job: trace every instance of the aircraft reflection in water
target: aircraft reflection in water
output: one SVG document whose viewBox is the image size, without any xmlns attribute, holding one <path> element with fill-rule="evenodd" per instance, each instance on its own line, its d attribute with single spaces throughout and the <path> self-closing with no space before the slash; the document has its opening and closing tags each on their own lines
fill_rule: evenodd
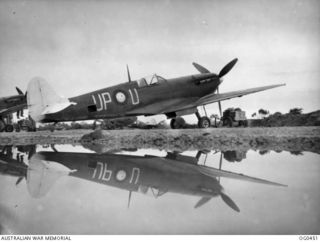
<svg viewBox="0 0 320 242">
<path fill-rule="evenodd" d="M 203 165 L 199 165 L 198 162 L 203 152 L 199 152 L 195 157 L 186 156 L 173 152 L 168 152 L 166 157 L 160 157 L 147 155 L 143 156 L 103 153 L 105 154 L 85 153 L 59 152 L 40 152 L 36 153 L 29 158 L 29 167 L 22 162 L 8 157 L 8 154 L 2 153 L 0 157 L 1 161 L 1 173 L 8 174 L 20 177 L 26 177 L 28 189 L 32 197 L 40 197 L 45 195 L 53 184 L 60 176 L 67 175 L 114 187 L 129 191 L 129 205 L 132 192 L 138 192 L 151 195 L 158 197 L 163 195 L 168 192 L 198 196 L 202 198 L 195 204 L 195 208 L 199 207 L 208 202 L 211 198 L 220 196 L 225 203 L 234 210 L 240 212 L 239 208 L 225 192 L 220 183 L 220 177 L 279 186 L 284 186 L 284 185 L 227 171 L 221 169 L 222 153 L 220 160 L 220 169 L 217 169 Z"/>
</svg>

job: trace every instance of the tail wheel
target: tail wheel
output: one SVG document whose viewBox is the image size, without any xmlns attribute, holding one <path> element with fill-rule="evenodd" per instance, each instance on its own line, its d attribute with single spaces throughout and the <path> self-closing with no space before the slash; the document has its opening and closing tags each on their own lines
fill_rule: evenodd
<svg viewBox="0 0 320 242">
<path fill-rule="evenodd" d="M 13 132 L 14 129 L 13 125 L 9 124 L 5 126 L 5 131 L 8 132 Z"/>
<path fill-rule="evenodd" d="M 210 119 L 206 117 L 202 117 L 199 119 L 198 126 L 200 128 L 209 128 L 211 124 L 210 121 Z"/>
</svg>

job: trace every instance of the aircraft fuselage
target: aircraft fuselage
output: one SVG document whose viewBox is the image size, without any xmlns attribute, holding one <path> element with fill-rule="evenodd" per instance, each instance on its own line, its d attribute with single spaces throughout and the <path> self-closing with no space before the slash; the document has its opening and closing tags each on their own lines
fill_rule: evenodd
<svg viewBox="0 0 320 242">
<path fill-rule="evenodd" d="M 134 81 L 121 84 L 102 89 L 82 95 L 70 98 L 69 101 L 77 104 L 69 106 L 65 109 L 55 113 L 46 114 L 42 122 L 73 121 L 78 120 L 82 120 L 115 118 L 129 116 L 147 115 L 149 114 L 136 112 L 134 111 L 149 105 L 160 103 L 164 100 L 175 100 L 183 98 L 199 98 L 215 91 L 220 83 L 220 81 L 216 74 L 210 73 L 199 74 L 170 79 L 163 82 L 144 86 L 139 86 L 138 81 Z"/>
<path fill-rule="evenodd" d="M 193 165 L 186 164 L 182 162 L 172 160 L 162 157 L 144 157 L 128 155 L 106 154 L 93 154 L 61 152 L 38 152 L 43 159 L 57 162 L 67 167 L 71 170 L 76 170 L 69 175 L 76 177 L 98 183 L 130 191 L 145 193 L 149 195 L 157 191 L 161 195 L 162 193 L 169 192 L 199 196 L 212 197 L 218 195 L 222 188 L 218 181 L 199 172 L 193 169 Z"/>
</svg>

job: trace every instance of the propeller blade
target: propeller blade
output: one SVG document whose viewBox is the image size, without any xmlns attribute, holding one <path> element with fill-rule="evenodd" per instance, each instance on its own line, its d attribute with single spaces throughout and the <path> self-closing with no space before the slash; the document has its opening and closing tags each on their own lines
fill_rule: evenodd
<svg viewBox="0 0 320 242">
<path fill-rule="evenodd" d="M 229 207 L 238 212 L 240 212 L 240 210 L 233 200 L 230 197 L 223 193 L 220 194 L 222 199 Z"/>
<path fill-rule="evenodd" d="M 221 103 L 222 102 L 218 101 L 218 105 L 219 109 L 220 119 L 222 116 L 222 110 Z M 217 94 L 219 94 L 219 85 L 217 88 Z"/>
<path fill-rule="evenodd" d="M 129 70 L 128 65 L 126 65 L 128 78 L 129 84 L 131 82 L 131 78 Z"/>
<path fill-rule="evenodd" d="M 16 187 L 24 178 L 22 175 L 21 178 L 20 176 L 16 182 Z"/>
<path fill-rule="evenodd" d="M 221 102 L 219 101 L 218 103 L 219 109 L 220 119 L 222 116 L 222 111 Z"/>
<path fill-rule="evenodd" d="M 204 67 L 194 62 L 192 63 L 195 68 L 201 73 L 210 73 L 210 71 Z"/>
<path fill-rule="evenodd" d="M 21 92 L 21 88 L 20 90 L 17 86 L 16 89 L 19 95 L 24 95 L 22 91 Z"/>
<path fill-rule="evenodd" d="M 197 203 L 194 207 L 195 208 L 196 208 L 200 207 L 206 203 L 211 200 L 211 197 L 202 197 Z"/>
<path fill-rule="evenodd" d="M 132 191 L 129 191 L 128 204 L 128 209 L 130 206 L 130 204 Z"/>
<path fill-rule="evenodd" d="M 235 59 L 234 59 L 222 68 L 222 69 L 219 74 L 219 78 L 220 78 L 227 74 L 234 66 L 238 60 L 236 57 Z"/>
</svg>

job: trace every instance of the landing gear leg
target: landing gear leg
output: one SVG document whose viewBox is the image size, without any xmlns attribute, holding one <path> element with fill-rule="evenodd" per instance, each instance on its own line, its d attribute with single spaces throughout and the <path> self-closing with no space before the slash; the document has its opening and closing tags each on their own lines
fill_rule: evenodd
<svg viewBox="0 0 320 242">
<path fill-rule="evenodd" d="M 196 114 L 198 121 L 198 127 L 201 128 L 209 128 L 211 124 L 210 121 L 210 119 L 209 118 L 205 116 L 201 117 L 198 111 L 194 114 Z"/>
<path fill-rule="evenodd" d="M 6 124 L 5 123 L 1 118 L 0 121 L 0 132 L 3 132 L 5 129 Z"/>
</svg>

